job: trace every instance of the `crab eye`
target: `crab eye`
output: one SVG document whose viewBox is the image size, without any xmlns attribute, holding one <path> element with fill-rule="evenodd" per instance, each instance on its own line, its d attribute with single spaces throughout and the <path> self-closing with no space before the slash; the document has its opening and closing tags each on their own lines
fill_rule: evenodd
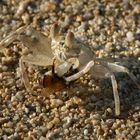
<svg viewBox="0 0 140 140">
<path fill-rule="evenodd" d="M 65 39 L 65 44 L 70 48 L 72 48 L 74 46 L 75 42 L 75 38 L 73 32 L 68 32 Z"/>
<path fill-rule="evenodd" d="M 59 39 L 59 32 L 60 28 L 58 24 L 56 23 L 52 25 L 50 32 L 51 38 L 57 40 Z"/>
</svg>

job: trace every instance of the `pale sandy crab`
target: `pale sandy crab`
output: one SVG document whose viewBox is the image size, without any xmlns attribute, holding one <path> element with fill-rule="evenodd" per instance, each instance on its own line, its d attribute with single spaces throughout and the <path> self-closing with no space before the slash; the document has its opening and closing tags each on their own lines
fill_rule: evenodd
<svg viewBox="0 0 140 140">
<path fill-rule="evenodd" d="M 94 76 L 98 78 L 111 78 L 111 79 L 113 90 L 115 105 L 115 111 L 116 115 L 120 115 L 120 102 L 119 95 L 117 87 L 117 83 L 115 78 L 114 73 L 119 72 L 126 72 L 138 87 L 140 90 L 140 86 L 135 76 L 131 73 L 129 71 L 126 67 L 118 65 L 114 63 L 107 62 L 103 60 L 99 60 L 95 58 L 94 57 L 93 53 L 90 47 L 84 45 L 78 40 L 75 37 L 73 33 L 69 31 L 66 35 L 66 36 L 61 34 L 59 25 L 57 23 L 52 25 L 50 32 L 50 38 L 49 38 L 38 31 L 37 31 L 30 26 L 25 26 L 18 29 L 14 32 L 12 33 L 3 40 L 0 43 L 0 50 L 1 50 L 5 47 L 6 47 L 11 43 L 16 40 L 18 40 L 23 43 L 23 45 L 27 47 L 28 48 L 28 52 L 21 57 L 19 61 L 19 63 L 21 71 L 22 78 L 25 86 L 28 91 L 31 92 L 32 90 L 31 85 L 30 87 L 29 81 L 25 68 L 25 63 L 27 63 L 42 66 L 49 66 L 55 64 L 55 67 L 54 71 L 57 75 L 58 76 L 63 78 L 66 82 L 70 82 L 75 80 L 79 78 L 85 74 L 89 72 L 92 76 Z M 69 71 L 73 70 L 75 69 L 79 70 L 78 71 L 78 72 L 73 74 L 73 75 L 66 77 L 65 74 Z"/>
</svg>

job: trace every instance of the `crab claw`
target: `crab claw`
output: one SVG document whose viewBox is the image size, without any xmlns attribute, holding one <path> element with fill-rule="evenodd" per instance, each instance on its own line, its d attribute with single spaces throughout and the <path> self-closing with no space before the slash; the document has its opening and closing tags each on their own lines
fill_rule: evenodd
<svg viewBox="0 0 140 140">
<path fill-rule="evenodd" d="M 75 45 L 75 37 L 73 33 L 74 32 L 68 32 L 66 36 L 65 42 L 68 47 L 71 48 Z"/>
<path fill-rule="evenodd" d="M 51 38 L 57 40 L 59 38 L 59 34 L 60 28 L 58 24 L 59 23 L 54 23 L 51 28 L 50 32 Z"/>
</svg>

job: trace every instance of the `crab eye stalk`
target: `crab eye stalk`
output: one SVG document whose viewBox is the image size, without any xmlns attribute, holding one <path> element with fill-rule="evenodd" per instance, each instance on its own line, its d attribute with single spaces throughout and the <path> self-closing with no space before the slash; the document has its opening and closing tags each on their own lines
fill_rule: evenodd
<svg viewBox="0 0 140 140">
<path fill-rule="evenodd" d="M 50 32 L 51 38 L 57 40 L 59 36 L 59 32 L 60 28 L 58 24 L 59 23 L 54 23 L 51 28 Z"/>
<path fill-rule="evenodd" d="M 66 36 L 65 43 L 69 48 L 72 48 L 74 46 L 75 42 L 75 37 L 73 33 L 74 32 L 68 32 Z"/>
</svg>

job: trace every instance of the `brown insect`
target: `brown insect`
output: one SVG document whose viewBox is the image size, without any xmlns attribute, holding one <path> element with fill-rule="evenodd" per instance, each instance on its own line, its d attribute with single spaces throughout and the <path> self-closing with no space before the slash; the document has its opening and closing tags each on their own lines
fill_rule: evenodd
<svg viewBox="0 0 140 140">
<path fill-rule="evenodd" d="M 57 74 L 55 74 L 54 70 L 54 66 L 53 64 L 52 69 L 51 71 L 48 71 L 39 78 L 39 82 L 42 87 L 41 94 L 42 95 L 46 97 L 53 93 L 61 91 L 65 89 L 66 87 L 66 83 L 64 79 L 60 77 L 57 76 Z"/>
</svg>

